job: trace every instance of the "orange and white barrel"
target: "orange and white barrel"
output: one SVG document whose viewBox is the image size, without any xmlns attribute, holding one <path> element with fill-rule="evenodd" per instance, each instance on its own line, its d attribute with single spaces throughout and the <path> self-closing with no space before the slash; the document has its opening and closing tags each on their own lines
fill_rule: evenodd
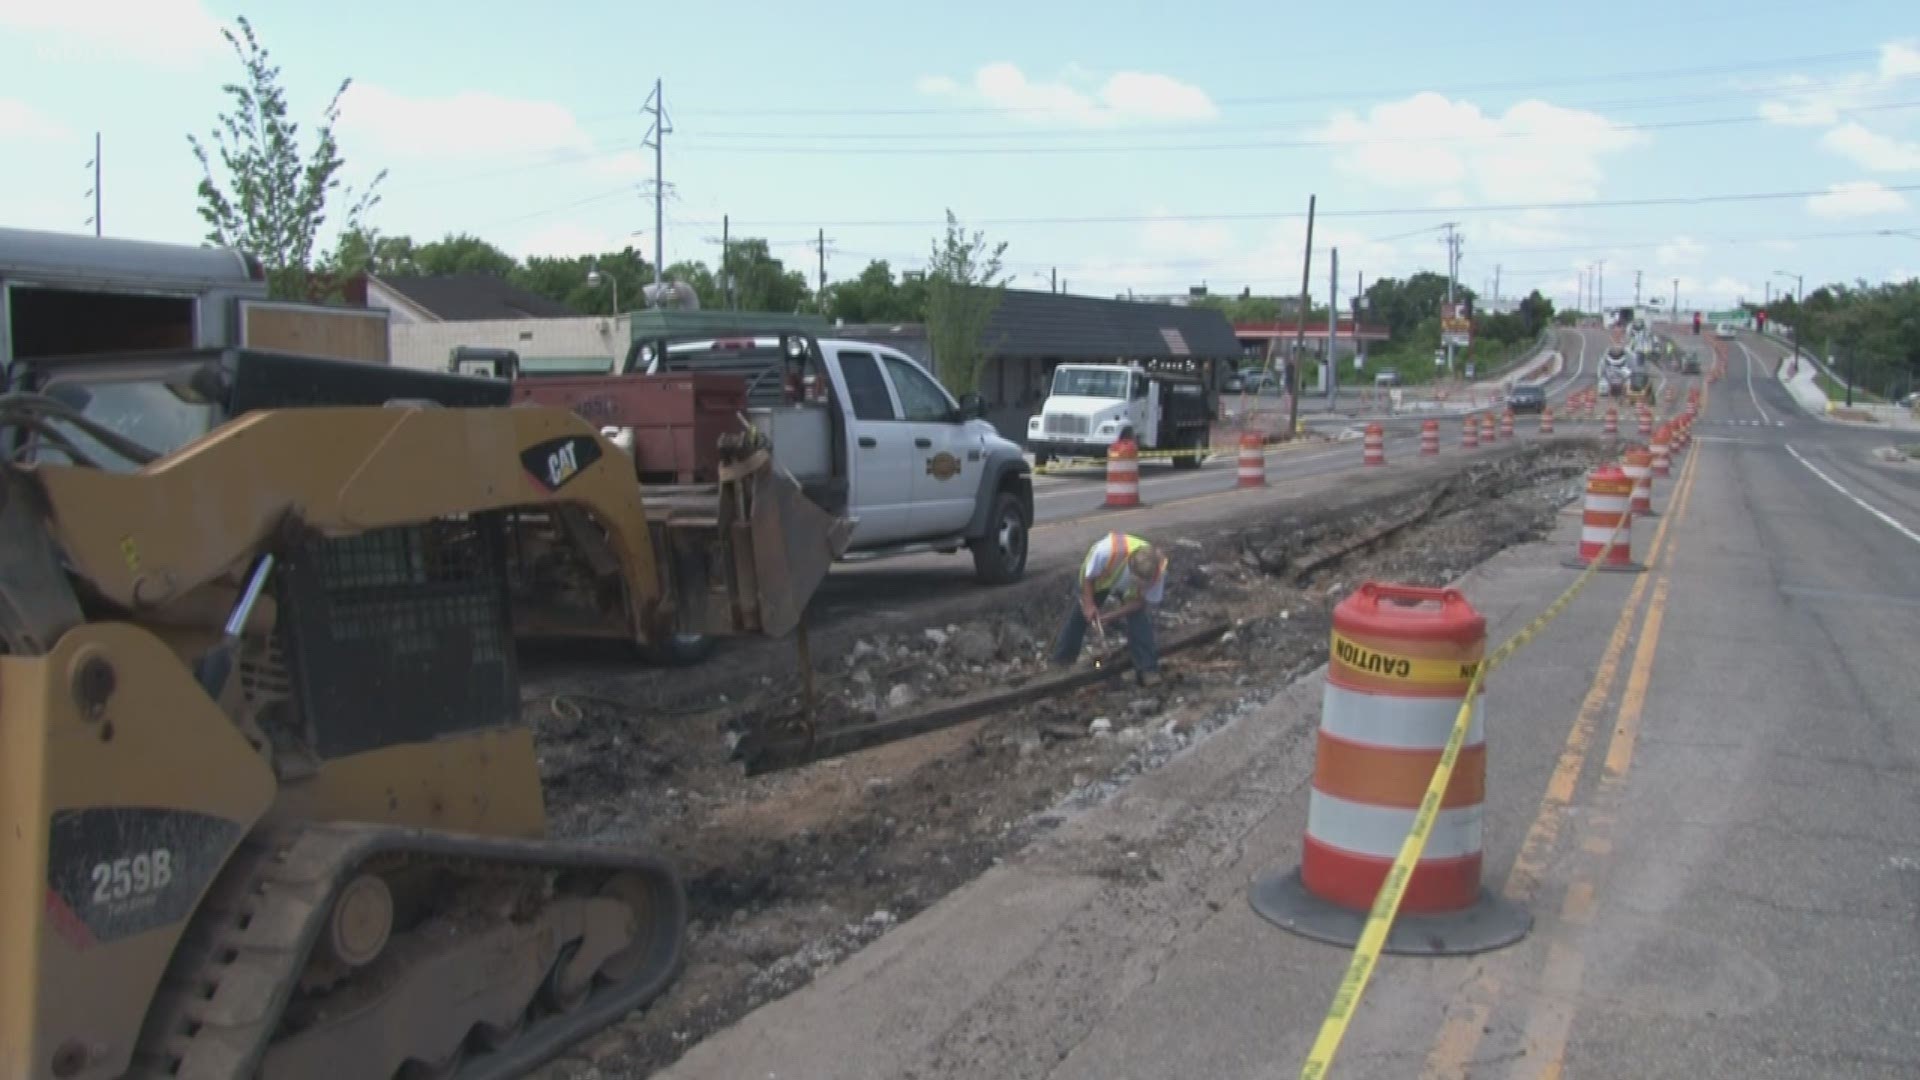
<svg viewBox="0 0 1920 1080">
<path fill-rule="evenodd" d="M 1461 445 L 1463 449 L 1476 449 L 1480 446 L 1479 437 L 1479 422 L 1476 416 L 1469 414 L 1465 419 L 1462 436 Z"/>
<path fill-rule="evenodd" d="M 1644 516 L 1652 514 L 1651 497 L 1651 454 L 1645 447 L 1635 447 L 1626 451 L 1623 457 L 1623 471 L 1633 483 L 1632 500 L 1632 510 L 1635 515 Z"/>
<path fill-rule="evenodd" d="M 1137 445 L 1130 439 L 1116 440 L 1110 449 L 1107 462 L 1105 506 L 1111 508 L 1129 508 L 1141 505 L 1139 491 L 1139 467 Z"/>
<path fill-rule="evenodd" d="M 1261 436 L 1252 432 L 1245 432 L 1240 436 L 1237 461 L 1237 488 L 1262 487 L 1266 485 L 1266 460 Z"/>
<path fill-rule="evenodd" d="M 1641 407 L 1638 411 L 1638 433 L 1640 437 L 1650 439 L 1653 433 L 1652 414 L 1647 408 Z"/>
<path fill-rule="evenodd" d="M 1497 424 L 1492 413 L 1482 414 L 1481 421 L 1481 439 L 1483 443 L 1490 445 L 1497 441 Z"/>
<path fill-rule="evenodd" d="M 1539 424 L 1539 433 L 1545 435 L 1554 434 L 1554 417 L 1551 405 L 1542 408 Z"/>
<path fill-rule="evenodd" d="M 1662 424 L 1655 431 L 1650 448 L 1651 456 L 1650 468 L 1652 477 L 1665 478 L 1671 475 L 1670 453 L 1672 430 L 1668 424 Z"/>
<path fill-rule="evenodd" d="M 1420 452 L 1420 456 L 1436 456 L 1440 453 L 1439 440 L 1439 424 L 1437 420 L 1429 419 L 1422 422 Z"/>
<path fill-rule="evenodd" d="M 1367 424 L 1364 435 L 1363 448 L 1363 466 L 1383 466 L 1387 464 L 1384 449 L 1384 438 L 1382 426 L 1376 422 Z"/>
<path fill-rule="evenodd" d="M 1503 411 L 1500 421 L 1500 439 L 1509 440 L 1514 437 L 1515 429 L 1515 423 L 1513 411 L 1509 408 Z"/>
<path fill-rule="evenodd" d="M 1611 464 L 1605 464 L 1590 472 L 1583 511 L 1583 524 L 1576 565 L 1585 566 L 1600 558 L 1602 569 L 1632 569 L 1631 534 L 1633 480 L 1620 468 Z"/>
<path fill-rule="evenodd" d="M 1607 435 L 1618 435 L 1618 417 L 1617 410 L 1610 405 L 1605 411 L 1603 433 Z"/>
<path fill-rule="evenodd" d="M 1355 911 L 1367 911 L 1409 830 L 1485 650 L 1486 621 L 1458 591 L 1365 582 L 1335 609 L 1300 874 L 1306 890 L 1329 903 Z M 1474 700 L 1470 726 L 1423 854 L 1410 875 L 1400 910 L 1418 915 L 1457 911 L 1474 904 L 1480 893 L 1486 754 L 1483 690 Z"/>
</svg>

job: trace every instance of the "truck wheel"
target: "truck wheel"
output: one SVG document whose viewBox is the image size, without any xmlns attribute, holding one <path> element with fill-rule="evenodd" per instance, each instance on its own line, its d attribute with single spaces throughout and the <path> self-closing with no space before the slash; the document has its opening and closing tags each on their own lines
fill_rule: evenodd
<svg viewBox="0 0 1920 1080">
<path fill-rule="evenodd" d="M 1033 464 L 1035 468 L 1043 468 L 1050 463 L 1052 459 L 1052 455 L 1048 453 L 1036 451 L 1033 456 Z"/>
<path fill-rule="evenodd" d="M 1197 433 L 1180 440 L 1179 450 L 1190 451 L 1174 458 L 1172 463 L 1176 469 L 1198 469 L 1202 463 L 1202 455 L 1199 451 L 1204 449 L 1206 436 Z"/>
<path fill-rule="evenodd" d="M 1003 491 L 996 494 L 988 522 L 988 530 L 984 536 L 970 543 L 977 579 L 982 583 L 992 585 L 1007 584 L 1018 580 L 1022 575 L 1027 561 L 1029 526 L 1017 496 Z"/>
</svg>

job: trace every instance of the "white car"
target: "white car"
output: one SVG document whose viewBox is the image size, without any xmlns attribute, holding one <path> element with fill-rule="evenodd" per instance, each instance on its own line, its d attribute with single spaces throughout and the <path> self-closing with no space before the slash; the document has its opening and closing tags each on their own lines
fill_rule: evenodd
<svg viewBox="0 0 1920 1080">
<path fill-rule="evenodd" d="M 1722 339 L 1732 339 L 1736 336 L 1733 324 L 1726 322 L 1720 322 L 1715 327 L 1716 336 Z"/>
</svg>

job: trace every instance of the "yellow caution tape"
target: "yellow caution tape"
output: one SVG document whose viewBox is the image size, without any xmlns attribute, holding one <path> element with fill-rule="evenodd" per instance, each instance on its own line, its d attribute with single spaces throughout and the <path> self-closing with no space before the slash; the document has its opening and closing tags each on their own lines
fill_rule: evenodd
<svg viewBox="0 0 1920 1080">
<path fill-rule="evenodd" d="M 1215 455 L 1237 455 L 1239 447 L 1235 445 L 1215 446 L 1174 450 L 1158 450 L 1138 451 L 1135 456 L 1138 460 L 1157 460 L 1196 456 L 1204 458 Z M 1072 469 L 1103 465 L 1110 459 L 1102 457 L 1077 457 L 1060 455 L 1055 457 L 1055 463 L 1034 467 L 1035 474 L 1044 474 Z M 1326 444 L 1320 440 L 1290 441 L 1283 443 L 1263 444 L 1260 449 L 1263 454 L 1282 453 Z"/>
<path fill-rule="evenodd" d="M 1344 666 L 1378 677 L 1414 683 L 1453 683 L 1474 677 L 1479 665 L 1475 662 L 1402 656 L 1382 651 L 1355 641 L 1336 630 L 1332 634 L 1332 653 Z"/>
<path fill-rule="evenodd" d="M 1544 612 L 1491 653 L 1474 671 L 1439 761 L 1418 808 L 1414 822 L 1376 896 L 1346 972 L 1337 986 L 1331 1006 L 1300 1072 L 1301 1080 L 1323 1080 L 1350 1024 L 1399 909 L 1412 872 L 1428 840 L 1470 725 L 1473 703 L 1486 676 L 1534 638 L 1564 610 L 1595 575 L 1629 521 L 1624 518 L 1577 579 Z"/>
</svg>

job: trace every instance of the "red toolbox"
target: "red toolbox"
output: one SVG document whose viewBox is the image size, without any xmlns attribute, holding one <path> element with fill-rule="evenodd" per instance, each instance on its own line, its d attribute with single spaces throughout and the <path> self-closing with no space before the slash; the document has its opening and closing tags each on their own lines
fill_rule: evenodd
<svg viewBox="0 0 1920 1080">
<path fill-rule="evenodd" d="M 746 406 L 746 381 L 737 375 L 675 373 L 658 374 L 528 377 L 514 382 L 513 401 L 567 408 L 600 428 L 632 428 L 637 470 L 642 480 L 657 483 L 707 483 L 717 481 L 718 439 L 724 434 L 741 430 Z"/>
</svg>

